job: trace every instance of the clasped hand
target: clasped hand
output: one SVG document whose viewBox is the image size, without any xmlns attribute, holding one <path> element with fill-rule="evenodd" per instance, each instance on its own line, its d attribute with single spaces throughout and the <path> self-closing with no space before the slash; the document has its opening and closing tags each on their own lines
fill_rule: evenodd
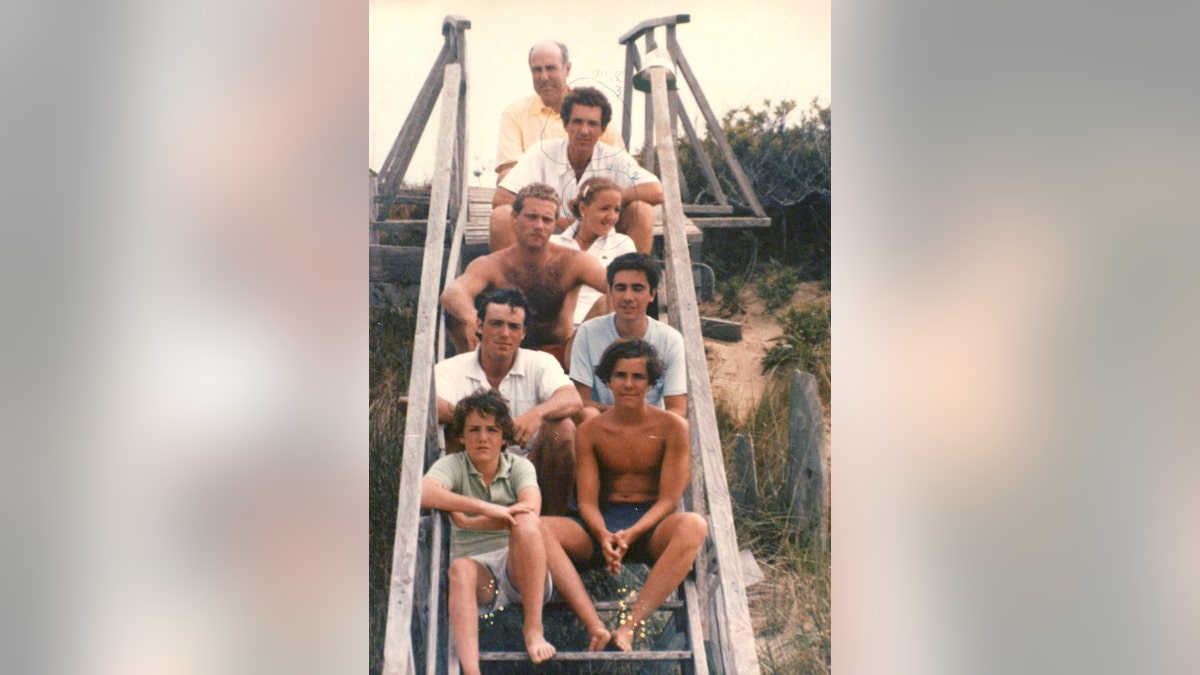
<svg viewBox="0 0 1200 675">
<path fill-rule="evenodd" d="M 620 572 L 623 559 L 629 547 L 627 530 L 622 530 L 616 533 L 607 532 L 601 544 L 601 548 L 609 574 L 616 574 Z"/>
</svg>

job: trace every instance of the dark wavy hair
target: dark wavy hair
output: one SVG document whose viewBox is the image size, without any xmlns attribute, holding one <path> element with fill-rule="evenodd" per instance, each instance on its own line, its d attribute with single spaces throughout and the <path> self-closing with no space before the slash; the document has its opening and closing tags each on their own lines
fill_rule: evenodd
<svg viewBox="0 0 1200 675">
<path fill-rule="evenodd" d="M 658 263 L 649 254 L 637 252 L 630 252 L 617 257 L 610 262 L 606 270 L 608 285 L 612 286 L 616 273 L 622 271 L 640 271 L 645 274 L 651 293 L 656 291 L 660 281 L 660 271 Z"/>
<path fill-rule="evenodd" d="M 619 359 L 628 359 L 645 358 L 648 381 L 651 386 L 657 384 L 664 374 L 665 368 L 663 362 L 654 347 L 644 340 L 634 338 L 619 340 L 613 343 L 605 350 L 595 371 L 596 376 L 607 385 Z"/>
<path fill-rule="evenodd" d="M 601 111 L 601 129 L 605 130 L 612 118 L 612 107 L 604 94 L 597 89 L 590 87 L 571 88 L 570 93 L 564 98 L 560 106 L 560 113 L 564 128 L 569 122 L 572 109 L 575 104 L 591 107 L 599 107 Z"/>
<path fill-rule="evenodd" d="M 501 429 L 504 442 L 506 446 L 514 443 L 515 434 L 512 417 L 507 402 L 496 390 L 482 388 L 459 401 L 455 408 L 454 415 L 447 429 L 451 437 L 461 439 L 464 431 L 467 418 L 472 411 L 484 417 L 491 417 Z"/>
<path fill-rule="evenodd" d="M 526 297 L 518 288 L 495 288 L 476 296 L 474 303 L 480 323 L 486 320 L 486 311 L 489 304 L 506 305 L 514 309 L 520 308 L 524 310 L 525 323 L 527 323 L 531 313 Z"/>
</svg>

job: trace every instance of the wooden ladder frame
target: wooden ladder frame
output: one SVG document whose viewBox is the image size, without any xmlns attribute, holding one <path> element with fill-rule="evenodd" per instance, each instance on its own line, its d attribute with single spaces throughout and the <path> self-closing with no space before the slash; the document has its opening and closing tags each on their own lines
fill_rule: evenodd
<svg viewBox="0 0 1200 675">
<path fill-rule="evenodd" d="M 732 215 L 735 211 L 717 177 L 715 170 L 683 105 L 676 88 L 669 88 L 663 102 L 656 102 L 650 91 L 645 93 L 644 157 L 647 171 L 656 172 L 655 153 L 656 137 L 674 140 L 678 135 L 678 125 L 682 125 L 707 182 L 718 203 L 714 205 L 682 204 L 682 199 L 690 199 L 688 187 L 676 164 L 672 171 L 679 189 L 683 214 L 701 217 L 695 223 L 703 228 L 718 227 L 768 227 L 770 221 L 711 107 L 676 38 L 676 25 L 690 22 L 690 14 L 678 14 L 643 21 L 619 38 L 618 43 L 625 46 L 625 60 L 622 115 L 622 132 L 624 144 L 629 147 L 631 136 L 634 76 L 643 66 L 643 55 L 638 51 L 637 40 L 643 38 L 646 56 L 659 48 L 655 34 L 656 28 L 663 27 L 666 35 L 666 49 L 674 68 L 683 76 L 707 125 L 709 134 L 714 138 L 725 162 L 732 172 L 739 192 L 751 212 L 752 217 L 737 217 Z M 655 129 L 659 110 L 666 111 L 669 124 L 665 129 Z M 658 174 L 665 184 L 665 167 Z"/>
</svg>

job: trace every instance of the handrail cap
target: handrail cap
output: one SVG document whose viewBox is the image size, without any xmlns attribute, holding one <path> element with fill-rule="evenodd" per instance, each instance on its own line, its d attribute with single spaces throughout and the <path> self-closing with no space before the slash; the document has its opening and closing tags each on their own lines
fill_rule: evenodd
<svg viewBox="0 0 1200 675">
<path fill-rule="evenodd" d="M 690 14 L 677 14 L 643 21 L 619 38 L 619 44 L 623 45 L 641 36 L 645 31 L 650 30 L 658 26 L 682 24 L 690 22 Z"/>
</svg>

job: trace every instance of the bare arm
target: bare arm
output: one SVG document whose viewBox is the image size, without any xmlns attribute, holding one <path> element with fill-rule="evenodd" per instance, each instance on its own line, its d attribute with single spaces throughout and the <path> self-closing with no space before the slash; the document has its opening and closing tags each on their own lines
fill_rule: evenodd
<svg viewBox="0 0 1200 675">
<path fill-rule="evenodd" d="M 468 516 L 462 512 L 453 511 L 449 513 L 451 519 L 454 524 L 463 529 L 480 530 L 495 530 L 508 529 L 506 521 L 485 516 Z M 541 502 L 541 496 L 540 489 L 536 486 L 527 486 L 521 490 L 518 496 L 518 501 L 506 508 L 515 518 L 524 513 L 540 514 Z"/>
<path fill-rule="evenodd" d="M 663 204 L 664 198 L 663 188 L 661 182 L 652 182 L 631 186 L 622 190 L 622 206 L 634 201 L 641 201 L 653 205 Z"/>
<path fill-rule="evenodd" d="M 503 506 L 458 494 L 450 490 L 434 477 L 427 476 L 422 480 L 421 508 L 431 508 L 449 512 L 475 513 L 505 523 L 509 526 L 515 524 L 515 515 L 531 510 L 529 504 L 519 501 L 508 507 Z M 540 509 L 540 495 L 536 502 Z"/>
<path fill-rule="evenodd" d="M 524 445 L 545 420 L 557 420 L 572 416 L 582 408 L 582 401 L 578 393 L 572 385 L 564 385 L 556 390 L 548 399 L 513 420 L 514 425 L 515 439 L 518 443 Z"/>
<path fill-rule="evenodd" d="M 592 407 L 602 412 L 612 407 L 595 401 L 591 397 L 592 387 L 576 382 L 575 387 L 580 396 L 583 407 Z"/>
<path fill-rule="evenodd" d="M 663 397 L 664 406 L 667 411 L 675 414 L 686 421 L 687 415 L 687 394 L 680 394 L 678 395 L 669 395 Z"/>
<path fill-rule="evenodd" d="M 501 165 L 496 168 L 497 174 L 496 184 L 498 187 L 500 183 L 511 170 L 515 166 L 516 162 L 508 162 Z M 496 191 L 499 192 L 500 188 Z"/>
<path fill-rule="evenodd" d="M 447 424 L 452 421 L 456 406 L 445 399 L 438 397 L 436 399 L 437 415 L 438 423 Z"/>
<path fill-rule="evenodd" d="M 575 272 L 576 278 L 575 283 L 582 285 L 585 284 L 606 295 L 609 290 L 607 280 L 607 273 L 604 264 L 591 255 L 581 251 L 576 251 L 572 261 L 572 268 Z"/>
<path fill-rule="evenodd" d="M 494 263 L 488 255 L 474 260 L 461 275 L 448 283 L 440 298 L 443 310 L 463 325 L 468 348 L 473 350 L 478 343 L 474 328 L 477 323 L 477 314 L 474 304 L 474 298 L 488 286 L 493 271 Z"/>
<path fill-rule="evenodd" d="M 580 516 L 589 530 L 602 542 L 607 530 L 599 509 L 600 482 L 598 461 L 595 454 L 595 448 L 591 433 L 595 425 L 588 421 L 577 428 L 576 441 L 576 491 L 577 505 Z"/>
</svg>

